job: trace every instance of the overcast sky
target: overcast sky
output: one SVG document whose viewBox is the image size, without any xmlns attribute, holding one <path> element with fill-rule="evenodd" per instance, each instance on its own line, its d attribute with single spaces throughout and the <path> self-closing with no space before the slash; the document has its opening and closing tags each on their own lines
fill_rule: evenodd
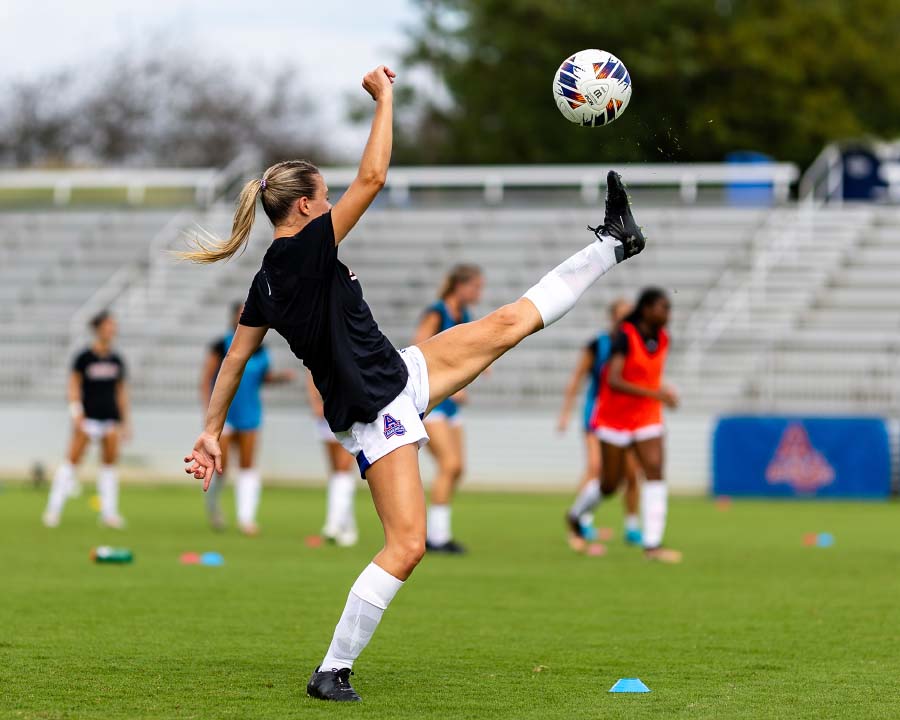
<svg viewBox="0 0 900 720">
<path fill-rule="evenodd" d="M 343 119 L 342 99 L 348 91 L 355 92 L 365 71 L 381 63 L 394 63 L 404 42 L 403 29 L 414 23 L 417 16 L 411 0 L 324 0 L 320 2 L 265 0 L 0 0 L 0 81 L 32 77 L 42 72 L 101 61 L 116 51 L 132 46 L 143 48 L 156 41 L 191 50 L 210 60 L 225 59 L 265 78 L 267 69 L 288 61 L 302 69 L 304 86 L 321 99 L 322 117 L 336 131 L 330 145 L 355 156 L 365 139 L 365 129 L 351 129 Z"/>
</svg>

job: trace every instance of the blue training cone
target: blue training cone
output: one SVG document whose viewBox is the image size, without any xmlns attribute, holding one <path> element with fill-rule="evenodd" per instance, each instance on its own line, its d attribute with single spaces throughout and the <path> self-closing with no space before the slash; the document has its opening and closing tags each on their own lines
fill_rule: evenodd
<svg viewBox="0 0 900 720">
<path fill-rule="evenodd" d="M 224 565 L 224 558 L 220 553 L 214 552 L 205 552 L 200 557 L 200 562 L 202 565 L 213 566 L 220 566 Z"/>
<path fill-rule="evenodd" d="M 652 691 L 638 678 L 622 678 L 617 681 L 608 692 L 613 693 L 647 693 Z"/>
<path fill-rule="evenodd" d="M 830 533 L 824 532 L 817 535 L 816 543 L 818 547 L 829 547 L 833 546 L 835 541 L 834 536 Z"/>
</svg>

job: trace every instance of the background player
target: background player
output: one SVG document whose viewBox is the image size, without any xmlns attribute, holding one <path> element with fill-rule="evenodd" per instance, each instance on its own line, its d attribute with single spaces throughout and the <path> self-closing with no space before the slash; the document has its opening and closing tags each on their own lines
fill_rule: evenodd
<svg viewBox="0 0 900 720">
<path fill-rule="evenodd" d="M 338 259 L 338 247 L 385 185 L 392 147 L 394 73 L 382 65 L 363 77 L 363 86 L 376 103 L 371 129 L 356 177 L 334 207 L 329 201 L 327 185 L 315 166 L 303 160 L 278 163 L 242 189 L 229 240 L 198 237 L 196 249 L 182 256 L 203 264 L 230 258 L 249 242 L 258 199 L 274 227 L 272 241 L 253 280 L 238 328 L 217 378 L 204 426 L 185 462 L 185 471 L 208 486 L 215 470 L 221 471 L 220 436 L 246 364 L 272 326 L 286 339 L 296 356 L 308 366 L 324 400 L 326 419 L 343 446 L 354 455 L 367 482 L 384 529 L 385 545 L 354 582 L 324 658 L 310 677 L 306 693 L 321 700 L 360 701 L 349 680 L 355 660 L 366 647 L 390 603 L 425 554 L 426 514 L 417 450 L 429 440 L 421 418 L 436 405 L 468 385 L 491 364 L 530 335 L 562 318 L 599 277 L 644 248 L 644 238 L 632 215 L 621 178 L 611 171 L 607 178 L 607 200 L 603 225 L 593 230 L 598 238 L 551 270 L 522 297 L 476 321 L 458 326 L 398 353 L 377 327 L 356 275 Z"/>
<path fill-rule="evenodd" d="M 664 430 L 662 406 L 677 407 L 678 397 L 674 390 L 662 382 L 669 341 L 665 328 L 669 320 L 671 305 L 665 292 L 657 288 L 647 288 L 641 292 L 634 311 L 623 321 L 614 340 L 594 419 L 601 445 L 602 467 L 602 494 L 608 496 L 615 492 L 623 475 L 628 447 L 632 448 L 645 477 L 640 498 L 644 550 L 647 557 L 665 562 L 679 562 L 682 554 L 662 546 L 665 529 L 668 503 L 667 488 L 663 479 L 664 463 Z"/>
<path fill-rule="evenodd" d="M 324 416 L 324 404 L 310 373 L 306 372 L 307 392 L 311 409 L 316 419 L 316 433 L 318 438 L 324 445 L 330 473 L 327 490 L 326 517 L 322 532 L 324 539 L 339 546 L 346 547 L 355 545 L 358 540 L 358 530 L 355 515 L 354 501 L 356 488 L 356 479 L 351 471 L 355 463 L 353 456 L 343 448 L 331 430 Z"/>
<path fill-rule="evenodd" d="M 48 528 L 58 526 L 66 499 L 77 492 L 76 470 L 90 441 L 99 441 L 101 448 L 101 463 L 97 483 L 97 491 L 100 498 L 100 522 L 107 527 L 121 529 L 125 525 L 118 509 L 118 478 L 115 466 L 118 460 L 120 442 L 130 437 L 130 405 L 124 360 L 112 348 L 117 332 L 117 324 L 112 315 L 104 311 L 93 318 L 90 324 L 94 334 L 94 342 L 75 357 L 68 381 L 69 412 L 72 418 L 72 435 L 67 455 L 56 471 L 52 483 L 43 521 Z"/>
<path fill-rule="evenodd" d="M 255 465 L 258 433 L 262 423 L 262 403 L 261 390 L 263 384 L 289 382 L 297 376 L 295 370 L 272 371 L 268 350 L 261 344 L 249 360 L 239 387 L 228 413 L 222 438 L 223 470 L 228 459 L 229 449 L 233 442 L 237 447 L 239 468 L 235 491 L 235 496 L 238 527 L 243 534 L 250 536 L 257 534 L 259 529 L 256 520 L 261 491 L 261 476 Z M 234 329 L 211 344 L 204 363 L 200 381 L 201 402 L 204 408 L 208 405 L 216 377 L 234 337 Z M 224 529 L 224 520 L 220 505 L 220 495 L 224 480 L 220 473 L 214 480 L 211 490 L 206 497 L 206 506 L 210 523 L 216 529 Z M 232 304 L 232 326 L 236 327 L 243 308 L 243 301 Z"/>
<path fill-rule="evenodd" d="M 600 443 L 591 424 L 600 390 L 601 378 L 611 350 L 613 336 L 618 332 L 619 324 L 633 309 L 632 303 L 622 298 L 613 301 L 609 307 L 610 330 L 601 332 L 584 347 L 565 391 L 563 405 L 558 422 L 558 429 L 561 433 L 566 431 L 575 401 L 584 379 L 588 379 L 582 411 L 582 426 L 585 448 L 586 468 L 579 485 L 575 501 L 566 515 L 570 545 L 579 552 L 585 548 L 585 541 L 593 539 L 597 532 L 592 526 L 590 509 L 596 505 L 600 495 L 600 476 L 601 462 Z M 625 509 L 624 534 L 625 542 L 629 544 L 640 544 L 639 492 L 637 467 L 630 451 L 626 456 L 625 474 L 626 486 L 623 498 Z"/>
<path fill-rule="evenodd" d="M 437 472 L 431 486 L 431 504 L 428 511 L 426 547 L 428 551 L 460 554 L 465 552 L 465 548 L 454 540 L 451 521 L 451 501 L 464 471 L 464 437 L 460 407 L 467 401 L 467 390 L 461 390 L 436 406 L 423 420 L 430 439 L 427 446 L 437 463 Z M 480 268 L 473 264 L 457 264 L 446 276 L 439 293 L 439 300 L 427 308 L 416 331 L 413 344 L 420 344 L 429 338 L 452 327 L 471 320 L 469 308 L 479 302 L 483 291 L 484 279 Z"/>
</svg>

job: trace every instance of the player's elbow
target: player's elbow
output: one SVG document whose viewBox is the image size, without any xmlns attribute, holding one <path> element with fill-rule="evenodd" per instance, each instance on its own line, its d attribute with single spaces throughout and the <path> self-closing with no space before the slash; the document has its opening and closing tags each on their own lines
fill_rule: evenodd
<svg viewBox="0 0 900 720">
<path fill-rule="evenodd" d="M 387 171 L 380 169 L 368 169 L 359 171 L 358 180 L 361 184 L 375 192 L 380 191 L 386 183 L 387 177 Z"/>
</svg>

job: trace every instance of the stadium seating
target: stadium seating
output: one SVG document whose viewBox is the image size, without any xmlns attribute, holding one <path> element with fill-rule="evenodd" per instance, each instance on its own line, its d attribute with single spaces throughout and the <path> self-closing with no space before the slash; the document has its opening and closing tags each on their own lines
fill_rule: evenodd
<svg viewBox="0 0 900 720">
<path fill-rule="evenodd" d="M 499 361 L 493 375 L 479 381 L 478 402 L 520 406 L 555 404 L 581 346 L 605 323 L 605 307 L 615 296 L 633 296 L 642 285 L 656 284 L 670 291 L 674 306 L 671 379 L 681 390 L 686 406 L 701 409 L 882 410 L 896 405 L 900 375 L 895 350 L 900 341 L 896 278 L 900 276 L 900 211 L 891 208 L 786 206 L 781 208 L 671 207 L 641 208 L 640 219 L 651 241 L 642 257 L 607 276 L 571 314 L 550 331 L 525 340 L 520 349 Z M 177 214 L 148 210 L 0 214 L 0 294 L 8 310 L 0 320 L 5 345 L 0 364 L 0 399 L 43 400 L 60 398 L 71 350 L 86 339 L 84 321 L 109 304 L 121 319 L 121 340 L 138 401 L 172 404 L 196 403 L 198 370 L 206 344 L 227 328 L 228 305 L 242 297 L 266 247 L 271 228 L 261 221 L 246 252 L 229 263 L 204 268 L 176 262 L 166 250 L 180 245 L 180 230 L 196 223 L 224 236 L 231 225 L 231 208 L 217 206 Z M 397 346 L 408 343 L 422 308 L 431 301 L 446 269 L 457 261 L 475 262 L 485 267 L 487 286 L 481 312 L 516 298 L 547 269 L 592 238 L 584 226 L 598 219 L 583 209 L 499 207 L 447 209 L 381 208 L 368 213 L 340 254 L 358 275 L 381 326 Z M 302 384 L 270 394 L 272 403 L 290 404 L 302 401 Z M 284 342 L 273 336 L 268 342 L 279 366 L 292 362 Z"/>
</svg>

